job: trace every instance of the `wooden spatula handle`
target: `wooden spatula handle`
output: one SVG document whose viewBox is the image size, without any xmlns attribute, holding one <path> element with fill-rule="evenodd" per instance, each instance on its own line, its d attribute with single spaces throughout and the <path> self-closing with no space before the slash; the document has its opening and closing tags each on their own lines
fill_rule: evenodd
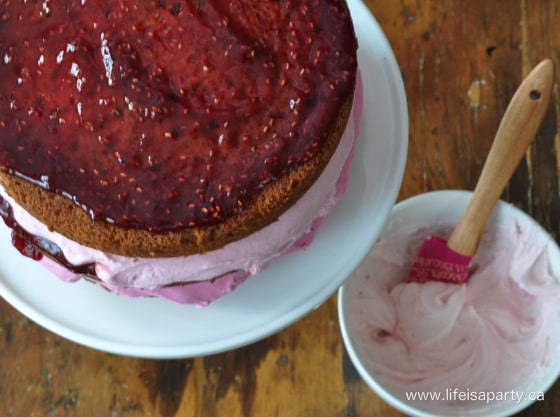
<svg viewBox="0 0 560 417">
<path fill-rule="evenodd" d="M 455 251 L 467 256 L 473 256 L 478 248 L 480 239 L 490 216 L 506 185 L 509 181 L 526 151 L 533 140 L 543 119 L 549 104 L 554 77 L 554 66 L 551 60 L 544 60 L 531 71 L 518 88 L 508 106 L 500 123 L 493 143 L 469 204 L 462 218 L 448 240 L 448 246 Z"/>
</svg>

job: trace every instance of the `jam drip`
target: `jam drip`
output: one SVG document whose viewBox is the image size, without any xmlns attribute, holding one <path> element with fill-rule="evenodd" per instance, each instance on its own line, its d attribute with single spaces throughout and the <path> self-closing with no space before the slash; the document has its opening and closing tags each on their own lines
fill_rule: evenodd
<svg viewBox="0 0 560 417">
<path fill-rule="evenodd" d="M 125 227 L 160 231 L 217 224 L 242 211 L 259 194 L 264 186 L 315 156 L 330 133 L 340 107 L 352 95 L 356 66 L 356 42 L 348 10 L 343 0 L 253 0 L 161 1 L 143 0 L 55 1 L 0 1 L 0 170 L 22 177 L 70 199 L 96 219 Z"/>
<path fill-rule="evenodd" d="M 0 195 L 0 215 L 5 223 L 12 231 L 12 244 L 23 255 L 37 261 L 41 260 L 46 255 L 75 274 L 84 275 L 95 277 L 95 264 L 75 265 L 68 261 L 59 247 L 50 241 L 41 237 L 30 234 L 23 228 L 19 224 L 14 218 L 12 209 L 9 203 Z"/>
</svg>

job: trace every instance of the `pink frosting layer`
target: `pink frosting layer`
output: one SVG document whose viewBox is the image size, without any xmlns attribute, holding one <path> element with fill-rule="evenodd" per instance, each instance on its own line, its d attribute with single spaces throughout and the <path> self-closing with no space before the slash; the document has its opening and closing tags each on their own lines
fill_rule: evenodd
<svg viewBox="0 0 560 417">
<path fill-rule="evenodd" d="M 558 322 L 560 318 L 560 282 L 550 263 L 548 246 L 553 244 L 550 237 L 530 225 L 513 224 L 490 227 L 484 236 L 477 254 L 473 259 L 471 276 L 467 286 L 433 281 L 422 284 L 407 282 L 408 272 L 423 239 L 429 232 L 444 235 L 436 230 L 417 231 L 412 237 L 405 232 L 383 235 L 366 260 L 368 266 L 360 271 L 350 312 L 357 317 L 352 333 L 361 335 L 360 345 L 366 346 L 367 366 L 385 386 L 405 397 L 405 392 L 444 392 L 449 388 L 463 391 L 492 392 L 523 391 L 526 383 L 543 375 L 558 353 Z"/>
<path fill-rule="evenodd" d="M 351 117 L 337 149 L 322 174 L 310 190 L 276 221 L 265 228 L 239 241 L 230 244 L 221 249 L 201 255 L 170 258 L 131 258 L 106 253 L 78 244 L 57 233 L 51 232 L 14 201 L 0 188 L 0 193 L 12 206 L 14 218 L 28 233 L 46 238 L 57 245 L 72 265 L 95 264 L 95 273 L 106 288 L 116 293 L 132 297 L 145 296 L 161 297 L 180 303 L 204 305 L 230 292 L 249 277 L 256 274 L 275 259 L 308 246 L 326 218 L 346 191 L 350 163 L 352 159 L 354 145 L 358 135 L 363 100 L 361 78 L 358 73 L 356 91 Z M 63 280 L 73 282 L 85 277 L 73 273 L 47 257 L 42 257 L 42 264 Z M 171 285 L 182 282 L 189 282 L 183 285 Z"/>
</svg>

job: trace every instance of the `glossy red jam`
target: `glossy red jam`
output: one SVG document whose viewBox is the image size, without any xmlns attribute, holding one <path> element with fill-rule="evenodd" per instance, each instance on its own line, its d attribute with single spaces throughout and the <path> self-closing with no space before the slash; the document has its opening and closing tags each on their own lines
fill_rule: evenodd
<svg viewBox="0 0 560 417">
<path fill-rule="evenodd" d="M 0 195 L 0 217 L 11 230 L 13 246 L 23 255 L 37 261 L 41 260 L 43 256 L 47 256 L 73 273 L 96 277 L 95 264 L 74 265 L 68 261 L 60 248 L 55 244 L 47 239 L 28 233 L 25 229 L 21 227 L 14 218 L 12 209 L 9 203 Z"/>
<path fill-rule="evenodd" d="M 333 124 L 341 102 L 351 94 L 356 68 L 354 34 L 345 4 L 338 0 L 305 1 L 247 0 L 172 1 L 106 0 L 0 1 L 0 168 L 68 197 L 90 214 L 92 218 L 126 227 L 145 228 L 156 231 L 219 223 L 242 210 L 267 184 L 315 155 Z"/>
</svg>

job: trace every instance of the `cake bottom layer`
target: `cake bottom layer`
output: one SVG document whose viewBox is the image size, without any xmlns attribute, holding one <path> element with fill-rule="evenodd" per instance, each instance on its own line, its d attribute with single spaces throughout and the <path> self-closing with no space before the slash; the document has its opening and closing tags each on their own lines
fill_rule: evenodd
<svg viewBox="0 0 560 417">
<path fill-rule="evenodd" d="M 230 292 L 249 277 L 256 274 L 275 259 L 306 247 L 311 243 L 315 235 L 346 190 L 348 179 L 348 171 L 353 155 L 354 145 L 358 135 L 363 102 L 361 80 L 358 74 L 353 106 L 347 126 L 336 151 L 316 183 L 288 210 L 275 222 L 243 239 L 211 252 L 183 257 L 165 258 L 132 258 L 105 253 L 79 244 L 49 230 L 20 206 L 0 187 L 0 195 L 11 211 L 10 216 L 16 233 L 19 228 L 28 246 L 33 239 L 43 242 L 35 251 L 35 258 L 60 278 L 71 283 L 83 278 L 97 283 L 117 294 L 133 297 L 151 296 L 165 298 L 178 303 L 205 305 Z M 61 256 L 49 256 L 56 252 Z"/>
</svg>

